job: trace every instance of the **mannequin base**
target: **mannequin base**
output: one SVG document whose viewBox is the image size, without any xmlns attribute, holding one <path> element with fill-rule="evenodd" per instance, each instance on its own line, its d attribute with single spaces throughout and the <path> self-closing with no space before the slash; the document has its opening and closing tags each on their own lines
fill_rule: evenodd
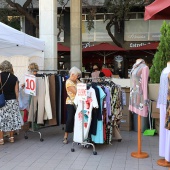
<svg viewBox="0 0 170 170">
<path fill-rule="evenodd" d="M 139 152 L 132 152 L 131 155 L 132 157 L 137 158 L 147 158 L 149 155 L 145 152 L 137 153 Z"/>
<path fill-rule="evenodd" d="M 164 159 L 159 159 L 157 162 L 158 165 L 166 167 L 170 167 L 170 162 L 169 162 Z"/>
</svg>

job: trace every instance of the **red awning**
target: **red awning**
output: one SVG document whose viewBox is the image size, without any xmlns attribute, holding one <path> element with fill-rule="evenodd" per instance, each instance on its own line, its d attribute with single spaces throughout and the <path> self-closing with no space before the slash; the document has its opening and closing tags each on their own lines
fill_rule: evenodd
<svg viewBox="0 0 170 170">
<path fill-rule="evenodd" d="M 59 43 L 58 44 L 58 49 L 57 47 L 58 51 L 59 52 L 70 52 L 70 48 Z"/>
<path fill-rule="evenodd" d="M 170 0 L 155 0 L 154 2 L 149 5 L 145 7 L 145 13 L 144 20 L 150 20 L 148 19 L 155 20 L 170 19 Z"/>
<path fill-rule="evenodd" d="M 112 45 L 108 43 L 102 43 L 89 47 L 85 48 L 81 51 L 86 52 L 96 52 L 101 51 L 105 52 L 108 51 L 106 52 L 111 51 L 124 51 L 126 50 L 117 46 Z"/>
<path fill-rule="evenodd" d="M 104 63 L 105 65 L 105 60 L 107 56 L 117 53 L 124 52 L 122 53 L 126 52 L 126 50 L 117 46 L 111 45 L 113 44 L 105 43 L 101 43 L 90 47 L 84 48 L 82 51 L 84 52 L 82 53 L 93 52 L 99 55 L 99 56 L 103 56 L 104 57 L 103 61 L 104 59 Z"/>
<path fill-rule="evenodd" d="M 159 44 L 159 42 L 154 42 L 149 44 L 148 44 L 138 47 L 130 48 L 129 51 L 133 50 L 132 51 L 138 50 L 136 51 L 141 50 L 145 51 L 150 50 L 157 50 L 157 48 Z"/>
</svg>

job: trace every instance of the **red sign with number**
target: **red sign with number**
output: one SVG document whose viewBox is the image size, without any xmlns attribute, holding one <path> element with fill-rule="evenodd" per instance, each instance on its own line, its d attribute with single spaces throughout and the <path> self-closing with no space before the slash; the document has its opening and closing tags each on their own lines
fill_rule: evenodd
<svg viewBox="0 0 170 170">
<path fill-rule="evenodd" d="M 28 94 L 35 96 L 36 96 L 36 77 L 33 75 L 25 75 L 25 93 Z"/>
</svg>

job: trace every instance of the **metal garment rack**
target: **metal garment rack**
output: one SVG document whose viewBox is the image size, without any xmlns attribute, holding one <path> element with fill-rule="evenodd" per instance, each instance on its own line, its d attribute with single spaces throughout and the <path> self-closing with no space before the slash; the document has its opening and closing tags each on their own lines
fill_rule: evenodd
<svg viewBox="0 0 170 170">
<path fill-rule="evenodd" d="M 42 136 L 41 132 L 34 130 L 34 101 L 33 101 L 32 106 L 33 112 L 31 125 L 31 129 L 30 129 L 27 131 L 25 131 L 24 138 L 27 139 L 28 139 L 27 132 L 29 132 L 38 133 L 40 136 L 40 141 L 43 142 L 44 140 L 42 137 Z M 35 100 L 34 99 L 34 96 L 32 96 L 31 100 Z"/>
<path fill-rule="evenodd" d="M 25 130 L 24 138 L 27 139 L 28 139 L 28 137 L 27 133 L 29 132 L 38 133 L 40 136 L 40 141 L 43 142 L 44 140 L 42 137 L 42 135 L 40 131 L 36 131 L 34 127 L 34 102 L 32 103 L 33 113 L 31 125 L 31 129 L 30 129 L 26 131 Z M 38 70 L 41 71 L 47 71 L 56 72 L 60 72 L 65 71 L 63 72 L 67 72 L 70 70 Z M 32 96 L 31 100 L 34 100 L 34 96 Z M 46 128 L 44 127 L 40 128 L 38 129 L 41 129 Z M 51 126 L 47 126 L 45 127 L 49 127 Z M 64 126 L 62 129 L 64 130 Z"/>
<path fill-rule="evenodd" d="M 113 127 L 113 132 L 112 133 L 114 137 L 114 139 L 118 141 L 119 142 L 121 142 L 122 138 L 120 134 L 120 131 L 118 127 L 116 126 Z M 81 78 L 80 80 L 82 81 L 87 80 L 91 80 L 95 79 L 100 80 L 97 82 L 107 81 L 111 81 L 112 77 L 98 77 L 94 78 L 90 77 L 92 78 Z"/>
<path fill-rule="evenodd" d="M 75 151 L 74 147 L 74 143 L 78 143 L 78 145 L 82 145 L 87 148 L 89 148 L 90 144 L 93 148 L 93 155 L 97 155 L 97 152 L 96 152 L 94 144 L 86 141 L 84 139 L 84 116 L 83 112 L 84 108 L 84 101 L 82 101 L 82 140 L 83 142 L 82 143 L 74 142 L 73 140 L 72 145 L 71 152 L 74 152 Z M 93 78 L 81 78 L 80 80 L 81 80 L 83 84 L 84 82 L 84 80 L 88 80 Z"/>
<path fill-rule="evenodd" d="M 54 72 L 58 72 L 56 73 L 60 72 L 58 73 L 63 72 L 67 72 L 68 74 L 69 70 L 59 70 L 55 69 L 57 70 L 38 70 L 41 72 L 45 71 L 46 73 L 46 71 L 49 72 L 49 71 Z"/>
</svg>

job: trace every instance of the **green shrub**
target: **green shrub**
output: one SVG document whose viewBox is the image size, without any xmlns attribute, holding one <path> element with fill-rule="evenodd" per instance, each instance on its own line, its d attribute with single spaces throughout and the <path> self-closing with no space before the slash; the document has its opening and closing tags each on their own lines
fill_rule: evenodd
<svg viewBox="0 0 170 170">
<path fill-rule="evenodd" d="M 168 61 L 170 61 L 170 22 L 169 24 L 164 21 L 162 26 L 161 29 L 161 33 L 160 42 L 157 51 L 154 56 L 152 64 L 150 71 L 150 83 L 159 83 L 160 81 L 160 76 L 162 71 L 166 66 Z"/>
</svg>

